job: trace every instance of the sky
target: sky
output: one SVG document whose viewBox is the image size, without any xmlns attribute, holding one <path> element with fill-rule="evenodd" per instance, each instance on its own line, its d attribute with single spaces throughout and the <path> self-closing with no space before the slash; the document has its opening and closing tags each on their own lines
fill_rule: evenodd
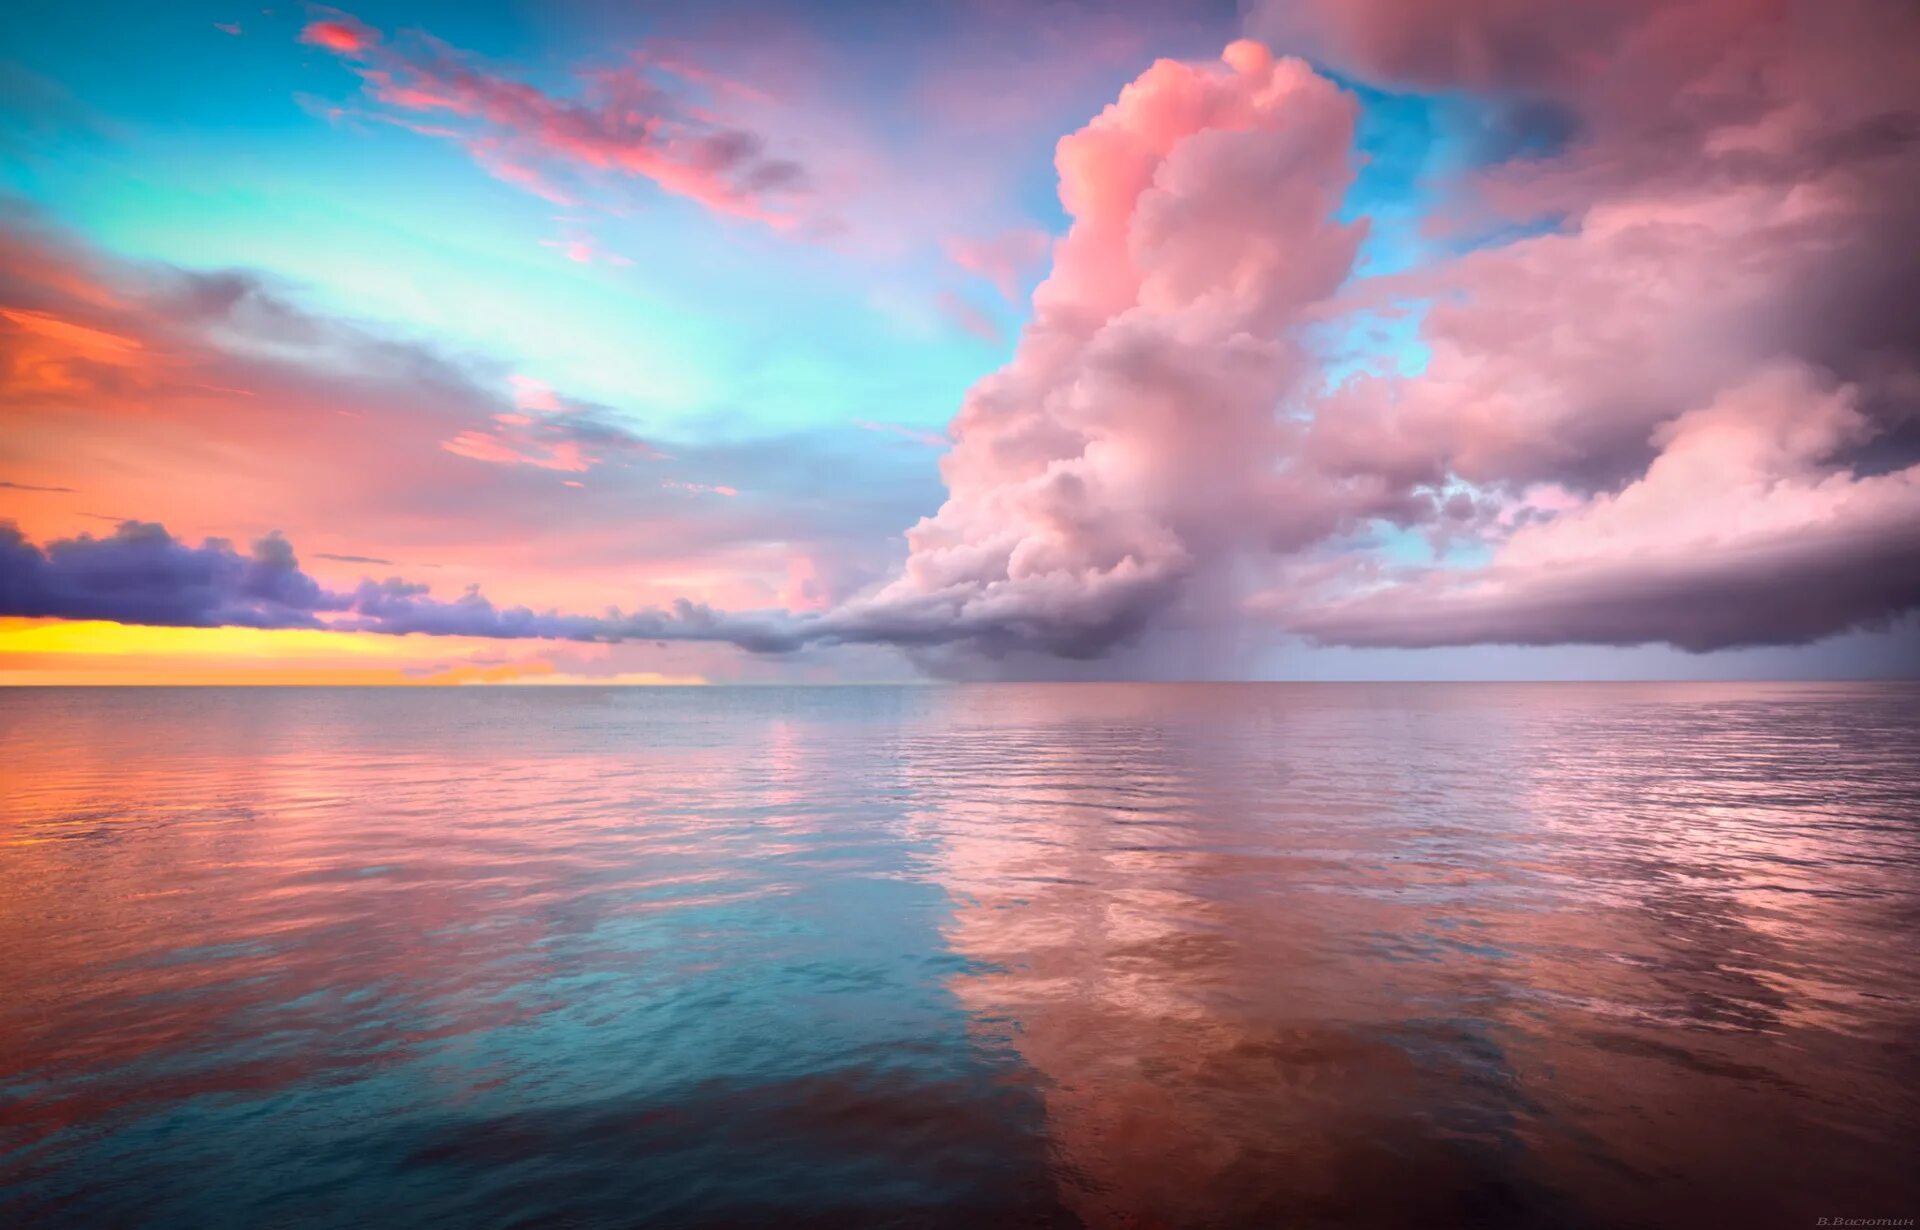
<svg viewBox="0 0 1920 1230">
<path fill-rule="evenodd" d="M 1920 676 L 1920 361 L 1920 12 L 1901 0 L 1605 0 L 1555 7 L 1510 0 L 1250 0 L 1249 4 L 752 2 L 71 5 L 27 0 L 0 30 L 0 683 L 845 683 L 963 679 L 1441 679 Z"/>
</svg>

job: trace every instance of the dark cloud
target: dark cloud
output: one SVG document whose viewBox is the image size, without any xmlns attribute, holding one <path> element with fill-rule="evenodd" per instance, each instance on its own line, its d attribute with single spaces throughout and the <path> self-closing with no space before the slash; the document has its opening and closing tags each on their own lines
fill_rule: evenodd
<svg viewBox="0 0 1920 1230">
<path fill-rule="evenodd" d="M 46 486 L 20 483 L 9 481 L 0 480 L 0 489 L 42 493 L 57 493 L 70 494 L 77 493 L 75 489 L 62 486 Z"/>
<path fill-rule="evenodd" d="M 1887 629 L 1899 616 L 1920 606 L 1920 534 L 1908 525 L 1863 534 L 1846 527 L 1808 530 L 1760 548 L 1683 560 L 1611 561 L 1603 566 L 1516 576 L 1473 570 L 1456 577 L 1435 573 L 1376 595 L 1330 606 L 1291 622 L 1290 629 L 1320 643 L 1357 647 L 1424 648 L 1489 644 L 1540 646 L 1568 644 L 1632 645 L 1665 643 L 1693 653 L 1752 646 L 1805 644 L 1853 629 Z"/>
<path fill-rule="evenodd" d="M 616 642 L 634 640 L 725 642 L 755 653 L 789 653 L 811 644 L 877 643 L 920 648 L 967 642 L 995 654 L 1034 650 L 1069 657 L 1093 657 L 1136 628 L 1137 595 L 1116 591 L 1102 613 L 1087 611 L 1084 597 L 1062 589 L 1057 617 L 1027 604 L 1005 607 L 955 594 L 926 596 L 918 602 L 850 603 L 818 616 L 783 612 L 729 613 L 682 599 L 663 609 L 585 615 L 497 606 L 473 587 L 452 601 L 434 598 L 427 585 L 398 578 L 364 580 L 350 591 L 328 591 L 301 569 L 291 544 L 278 532 L 259 539 L 248 553 L 217 537 L 192 547 L 156 524 L 128 521 L 107 538 L 84 535 L 35 546 L 11 522 L 0 522 L 0 615 L 100 620 L 132 624 L 199 627 L 320 628 L 385 634 Z"/>
<path fill-rule="evenodd" d="M 495 606 L 474 587 L 450 602 L 431 597 L 427 585 L 396 579 L 362 581 L 353 591 L 328 591 L 301 569 L 291 544 L 277 532 L 260 539 L 244 554 L 225 539 L 209 538 L 196 547 L 174 537 L 158 524 L 128 521 L 107 538 L 84 535 L 36 546 L 11 522 L 0 522 L 0 615 L 191 627 L 324 628 L 384 634 L 615 641 L 634 639 L 717 641 L 758 652 L 785 652 L 832 633 L 785 614 L 762 616 L 727 615 L 702 604 L 681 601 L 664 610 L 584 616 Z"/>
<path fill-rule="evenodd" d="M 197 548 L 175 539 L 159 525 L 128 521 L 105 539 L 88 535 L 52 542 L 43 550 L 30 544 L 11 522 L 0 523 L 0 614 L 177 626 L 320 627 L 316 613 L 331 608 L 329 598 L 313 580 L 300 571 L 289 544 L 276 533 L 258 541 L 250 554 L 240 554 L 224 539 L 209 539 Z"/>
<path fill-rule="evenodd" d="M 391 566 L 393 561 L 387 559 L 376 557 L 348 554 L 339 554 L 320 552 L 315 552 L 314 558 L 338 562 Z"/>
<path fill-rule="evenodd" d="M 1292 630 L 1326 643 L 1372 647 L 1588 643 L 1622 645 L 1664 642 L 1695 652 L 1745 646 L 1804 643 L 1856 628 L 1880 628 L 1920 605 L 1920 467 L 1864 476 L 1832 465 L 1831 459 L 1872 428 L 1853 386 L 1834 387 L 1804 366 L 1781 362 L 1661 430 L 1658 455 L 1641 477 L 1619 491 L 1518 524 L 1486 567 L 1404 570 L 1385 587 L 1369 588 L 1364 577 L 1334 578 L 1351 596 L 1274 596 Z"/>
</svg>

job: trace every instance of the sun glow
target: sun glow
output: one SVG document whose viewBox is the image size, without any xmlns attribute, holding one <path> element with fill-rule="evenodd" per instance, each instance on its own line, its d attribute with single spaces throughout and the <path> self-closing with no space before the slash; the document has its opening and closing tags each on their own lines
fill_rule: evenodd
<svg viewBox="0 0 1920 1230">
<path fill-rule="evenodd" d="M 314 629 L 269 629 L 130 626 L 111 622 L 0 618 L 0 685 L 236 685 L 451 686 L 496 684 L 678 686 L 705 684 L 699 675 L 636 671 L 594 677 L 565 670 L 546 655 L 499 661 L 500 645 L 483 639 L 385 635 Z"/>
</svg>

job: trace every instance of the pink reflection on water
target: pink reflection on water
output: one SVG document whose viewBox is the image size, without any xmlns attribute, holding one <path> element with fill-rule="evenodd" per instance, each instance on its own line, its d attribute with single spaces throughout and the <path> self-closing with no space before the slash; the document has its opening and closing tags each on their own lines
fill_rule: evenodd
<svg viewBox="0 0 1920 1230">
<path fill-rule="evenodd" d="M 1883 1147 L 1863 1160 L 1850 1130 L 1808 1139 L 1807 1118 L 1861 1114 L 1902 1133 L 1919 1123 L 1908 1061 L 1862 1066 L 1860 1048 L 1909 1046 L 1917 963 L 1898 937 L 1917 897 L 1912 768 L 1886 770 L 1886 729 L 1855 730 L 1802 694 L 1806 720 L 1842 723 L 1810 739 L 1751 691 L 1454 689 L 1309 689 L 1262 705 L 1205 688 L 1035 689 L 1013 704 L 963 701 L 941 741 L 910 748 L 907 773 L 933 803 L 914 822 L 941 840 L 933 872 L 956 901 L 948 942 L 976 964 L 950 984 L 989 1036 L 1003 1033 L 1039 1077 L 1066 1203 L 1089 1224 L 1241 1224 L 1336 1215 L 1350 1224 L 1485 1216 L 1562 1201 L 1615 1221 L 1710 1207 L 1727 1217 L 1778 1217 L 1782 1193 L 1752 1173 L 1841 1175 L 1855 1192 L 1899 1193 Z M 1878 774 L 1907 792 L 1879 798 L 1864 775 Z M 1794 1191 L 1791 1208 L 1831 1198 Z"/>
</svg>

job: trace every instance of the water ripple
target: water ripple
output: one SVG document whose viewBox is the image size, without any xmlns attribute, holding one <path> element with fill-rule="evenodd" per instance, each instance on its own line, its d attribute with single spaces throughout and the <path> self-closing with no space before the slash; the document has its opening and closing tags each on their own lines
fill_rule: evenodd
<svg viewBox="0 0 1920 1230">
<path fill-rule="evenodd" d="M 569 691 L 18 690 L 0 694 L 0 956 L 0 1223 L 168 1228 L 720 1225 L 1804 1225 L 1821 1216 L 1913 1216 L 1920 1106 L 1920 689 L 1891 685 L 1121 686 Z"/>
</svg>

